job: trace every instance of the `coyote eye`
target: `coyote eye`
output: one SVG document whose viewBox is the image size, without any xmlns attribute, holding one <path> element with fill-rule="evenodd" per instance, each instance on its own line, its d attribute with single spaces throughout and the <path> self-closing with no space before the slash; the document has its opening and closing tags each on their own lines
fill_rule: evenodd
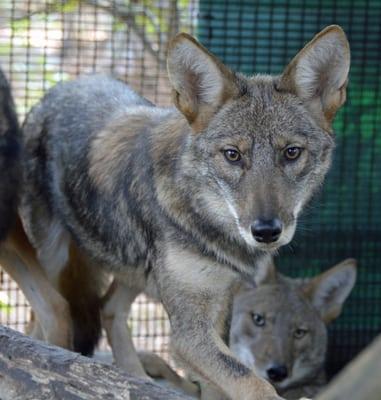
<svg viewBox="0 0 381 400">
<path fill-rule="evenodd" d="M 302 150 L 302 148 L 294 146 L 290 146 L 292 147 L 287 147 L 284 151 L 284 156 L 287 160 L 292 161 L 298 159 L 301 154 Z"/>
<path fill-rule="evenodd" d="M 253 313 L 252 316 L 254 323 L 256 326 L 263 327 L 265 324 L 265 318 L 264 316 L 259 314 Z"/>
<path fill-rule="evenodd" d="M 296 339 L 300 339 L 304 337 L 307 334 L 308 330 L 306 329 L 301 328 L 297 328 L 294 332 L 294 336 Z"/>
<path fill-rule="evenodd" d="M 223 151 L 224 155 L 227 160 L 228 161 L 232 163 L 236 163 L 241 160 L 241 155 L 238 150 L 231 148 L 230 148 Z"/>
</svg>

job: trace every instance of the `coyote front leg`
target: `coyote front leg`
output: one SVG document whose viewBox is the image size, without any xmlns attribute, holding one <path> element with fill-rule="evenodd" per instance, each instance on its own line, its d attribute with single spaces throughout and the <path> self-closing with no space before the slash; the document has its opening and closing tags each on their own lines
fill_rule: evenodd
<svg viewBox="0 0 381 400">
<path fill-rule="evenodd" d="M 254 372 L 246 367 L 236 359 L 222 340 L 212 325 L 209 319 L 210 315 L 204 304 L 198 304 L 193 300 L 187 304 L 191 309 L 184 308 L 182 316 L 172 316 L 172 345 L 176 355 L 196 373 L 204 379 L 212 383 L 231 399 L 238 400 L 271 400 L 280 399 L 271 385 L 262 379 L 256 376 Z"/>
<path fill-rule="evenodd" d="M 127 322 L 128 315 L 132 304 L 136 297 L 141 292 L 125 285 L 117 279 L 115 279 L 109 289 L 103 300 L 102 313 L 102 321 L 107 334 L 108 339 L 112 349 L 115 362 L 118 367 L 122 368 L 132 375 L 148 378 L 141 364 L 132 341 Z"/>
<path fill-rule="evenodd" d="M 231 296 L 231 287 L 235 278 L 232 272 L 226 267 L 220 265 L 216 262 L 179 247 L 174 247 L 168 250 L 161 265 L 162 270 L 160 276 L 160 291 L 163 303 L 166 308 L 170 318 L 172 331 L 171 344 L 176 357 L 193 373 L 215 386 L 225 395 L 234 400 L 281 400 L 274 388 L 235 358 L 218 333 L 221 314 L 228 315 L 226 296 Z"/>
</svg>

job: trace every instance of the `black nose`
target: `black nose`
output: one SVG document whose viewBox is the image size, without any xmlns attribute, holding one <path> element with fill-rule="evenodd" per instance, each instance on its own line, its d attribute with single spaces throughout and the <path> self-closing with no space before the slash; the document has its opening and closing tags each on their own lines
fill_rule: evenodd
<svg viewBox="0 0 381 400">
<path fill-rule="evenodd" d="M 270 380 L 276 382 L 280 382 L 284 380 L 288 375 L 288 371 L 286 366 L 282 365 L 274 365 L 268 369 L 266 371 L 268 376 Z"/>
<path fill-rule="evenodd" d="M 252 224 L 251 229 L 253 235 L 256 241 L 262 243 L 269 243 L 274 242 L 278 240 L 281 234 L 282 230 L 282 224 L 279 219 L 275 218 L 276 219 L 266 220 L 258 219 Z"/>
</svg>

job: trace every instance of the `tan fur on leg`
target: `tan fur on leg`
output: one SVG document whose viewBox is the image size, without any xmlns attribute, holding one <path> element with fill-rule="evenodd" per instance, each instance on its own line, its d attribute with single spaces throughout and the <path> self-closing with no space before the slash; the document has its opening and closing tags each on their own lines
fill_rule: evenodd
<svg viewBox="0 0 381 400">
<path fill-rule="evenodd" d="M 199 387 L 194 383 L 182 377 L 175 372 L 161 357 L 154 353 L 145 351 L 139 351 L 138 354 L 140 360 L 145 370 L 151 378 L 164 379 L 171 383 L 176 387 L 181 389 L 186 393 L 190 395 L 199 398 Z"/>
<path fill-rule="evenodd" d="M 41 327 L 44 339 L 53 344 L 70 349 L 72 348 L 71 318 L 68 305 L 65 299 L 56 291 L 47 278 L 37 260 L 35 252 L 28 240 L 22 226 L 21 221 L 18 221 L 6 242 L 4 244 L 0 253 L 0 262 L 2 266 L 7 272 L 16 282 L 30 303 L 33 309 L 36 314 L 36 318 Z"/>
<path fill-rule="evenodd" d="M 107 334 L 108 339 L 113 351 L 113 354 L 116 365 L 126 370 L 130 374 L 147 378 L 146 374 L 143 367 L 140 362 L 133 344 L 127 324 L 127 319 L 131 305 L 135 299 L 139 292 L 132 289 L 128 288 L 118 281 L 114 280 L 103 300 L 102 315 L 102 322 Z"/>
</svg>

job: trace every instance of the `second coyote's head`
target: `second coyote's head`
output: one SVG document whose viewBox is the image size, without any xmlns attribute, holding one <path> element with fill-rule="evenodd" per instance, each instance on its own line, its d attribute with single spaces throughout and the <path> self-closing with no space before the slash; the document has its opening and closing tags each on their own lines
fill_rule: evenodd
<svg viewBox="0 0 381 400">
<path fill-rule="evenodd" d="M 356 279 L 356 260 L 347 259 L 315 277 L 303 280 L 287 278 L 279 274 L 272 263 L 261 264 L 256 280 L 257 288 L 243 286 L 235 297 L 233 309 L 230 336 L 230 347 L 239 359 L 249 367 L 255 369 L 260 376 L 269 381 L 280 391 L 312 384 L 325 384 L 319 380 L 324 369 L 327 346 L 327 325 L 338 317 L 346 300 L 353 289 Z"/>
<path fill-rule="evenodd" d="M 347 80 L 350 62 L 349 45 L 342 28 L 331 25 L 314 37 L 289 64 L 280 76 L 257 75 L 249 78 L 231 71 L 190 36 L 181 33 L 172 41 L 168 54 L 168 72 L 173 89 L 175 105 L 188 121 L 192 131 L 180 160 L 181 166 L 178 178 L 179 191 L 189 194 L 189 204 L 208 228 L 220 232 L 234 243 L 239 243 L 249 249 L 273 250 L 289 242 L 294 234 L 298 214 L 315 189 L 321 184 L 330 164 L 334 144 L 331 125 L 335 114 L 345 101 Z"/>
</svg>

